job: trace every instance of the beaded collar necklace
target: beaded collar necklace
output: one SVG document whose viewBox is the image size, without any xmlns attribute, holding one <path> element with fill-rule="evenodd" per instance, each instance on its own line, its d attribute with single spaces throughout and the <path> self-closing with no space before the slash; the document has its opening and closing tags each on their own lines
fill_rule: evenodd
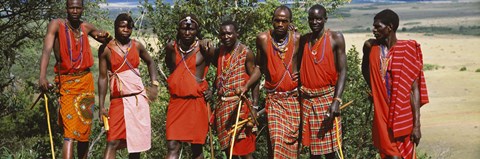
<svg viewBox="0 0 480 159">
<path fill-rule="evenodd" d="M 180 52 L 183 54 L 187 54 L 191 52 L 197 47 L 199 42 L 198 43 L 198 39 L 196 39 L 195 42 L 190 45 L 188 50 L 184 51 L 181 46 L 181 40 L 179 40 L 179 47 L 178 47 Z"/>
<path fill-rule="evenodd" d="M 67 47 L 70 59 L 70 61 L 73 69 L 73 63 L 79 61 L 81 61 L 75 69 L 79 69 L 83 61 L 83 40 L 82 36 L 83 34 L 81 30 L 81 27 L 78 28 L 80 33 L 80 51 L 79 55 L 75 58 L 73 58 L 72 48 L 71 41 L 71 37 L 72 39 L 69 28 L 71 28 L 71 26 L 67 24 L 68 20 L 65 20 L 64 24 L 65 26 L 65 33 L 67 37 L 66 36 L 67 42 Z"/>
<path fill-rule="evenodd" d="M 319 48 L 320 42 L 318 41 L 316 41 L 313 47 L 314 48 L 312 51 L 312 46 L 309 44 L 308 43 L 308 48 L 311 53 L 314 57 L 314 63 L 317 64 L 321 62 L 322 60 L 323 62 L 324 57 L 326 41 L 327 37 L 325 37 L 325 32 L 323 32 L 321 38 L 318 40 L 322 40 L 323 39 L 322 53 L 321 58 L 318 62 L 317 59 L 317 49 Z M 309 43 L 311 39 L 312 39 L 312 35 L 310 35 L 310 36 L 309 39 L 310 37 Z"/>
</svg>

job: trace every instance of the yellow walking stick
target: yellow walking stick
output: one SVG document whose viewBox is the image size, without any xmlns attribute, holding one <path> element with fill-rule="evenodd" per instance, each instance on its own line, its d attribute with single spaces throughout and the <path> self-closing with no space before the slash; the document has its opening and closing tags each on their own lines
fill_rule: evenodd
<svg viewBox="0 0 480 159">
<path fill-rule="evenodd" d="M 241 107 L 242 105 L 242 100 L 240 99 L 237 110 L 236 122 L 235 123 L 233 134 L 231 140 L 231 144 L 230 148 L 229 159 L 232 159 L 233 151 L 234 144 L 235 140 L 236 133 L 238 128 L 238 124 L 237 124 L 239 120 Z"/>
<path fill-rule="evenodd" d="M 344 157 L 341 143 L 340 139 L 339 130 L 339 126 L 338 117 L 335 117 L 335 121 L 336 133 L 336 138 L 339 149 L 340 156 L 339 154 L 340 159 L 344 159 Z M 354 102 L 352 101 L 349 102 L 341 106 L 340 109 L 341 110 L 345 108 Z"/>
<path fill-rule="evenodd" d="M 342 147 L 341 143 L 342 144 L 340 140 L 339 132 L 339 128 L 338 117 L 335 117 L 335 121 L 336 133 L 337 144 L 338 144 L 340 155 L 340 159 L 344 159 L 342 148 Z"/>
<path fill-rule="evenodd" d="M 55 159 L 54 145 L 52 135 L 50 121 L 49 113 L 48 104 L 48 98 L 46 94 L 43 94 L 44 96 L 45 105 L 47 118 L 48 129 L 49 131 L 50 142 L 51 146 L 52 158 Z"/>
</svg>

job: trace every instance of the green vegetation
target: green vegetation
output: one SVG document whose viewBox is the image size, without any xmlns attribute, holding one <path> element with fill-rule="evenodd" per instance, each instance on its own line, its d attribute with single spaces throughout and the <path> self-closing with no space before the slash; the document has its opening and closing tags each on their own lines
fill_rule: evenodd
<svg viewBox="0 0 480 159">
<path fill-rule="evenodd" d="M 425 64 L 424 63 L 423 68 L 424 71 L 437 70 L 442 67 L 438 66 L 440 65 L 434 64 Z"/>
<path fill-rule="evenodd" d="M 1 77 L 11 77 L 10 79 L 0 78 L 0 127 L 0 158 L 51 158 L 49 138 L 46 123 L 45 106 L 42 99 L 33 110 L 28 110 L 33 100 L 38 94 L 37 88 L 39 59 L 43 36 L 46 30 L 46 20 L 55 17 L 65 17 L 64 8 L 65 0 L 54 3 L 46 0 L 38 0 L 42 3 L 30 5 L 41 7 L 29 9 L 34 19 L 22 18 L 29 23 L 38 25 L 34 27 L 27 25 L 20 25 L 15 28 L 8 28 L 0 33 L 4 37 L 12 39 L 19 34 L 16 30 L 32 31 L 27 38 L 23 38 L 20 45 L 9 45 L 13 42 L 5 41 L 0 44 L 0 58 L 1 62 L 0 73 Z M 201 20 L 203 37 L 213 39 L 214 42 L 218 42 L 216 31 L 222 20 L 230 18 L 238 22 L 241 33 L 240 40 L 249 46 L 255 52 L 255 38 L 258 33 L 271 28 L 271 14 L 274 8 L 280 4 L 278 1 L 268 0 L 264 3 L 257 4 L 255 0 L 247 0 L 236 3 L 230 0 L 215 0 L 175 1 L 173 7 L 158 0 L 154 2 L 146 0 L 142 2 L 141 10 L 146 10 L 146 19 L 142 28 L 150 28 L 141 32 L 134 31 L 141 37 L 154 37 L 158 42 L 152 40 L 142 41 L 147 47 L 162 71 L 166 71 L 164 61 L 165 51 L 164 47 L 167 42 L 175 39 L 176 31 L 176 24 L 183 13 L 194 13 Z M 367 98 L 368 89 L 360 71 L 360 64 L 359 53 L 354 46 L 348 53 L 348 75 L 343 101 L 354 101 L 352 105 L 342 111 L 343 137 L 343 151 L 346 158 L 375 158 L 376 151 L 372 144 L 371 138 L 372 110 Z M 165 124 L 167 107 L 169 96 L 167 88 L 162 86 L 159 92 L 158 100 L 150 104 L 152 127 L 152 147 L 150 151 L 142 154 L 142 158 L 162 158 L 166 155 Z M 108 11 L 99 8 L 98 3 L 105 0 L 91 0 L 85 2 L 84 19 L 103 29 L 112 30 L 113 26 L 113 20 L 107 19 Z M 49 93 L 49 106 L 56 156 L 60 156 L 62 147 L 62 130 L 56 123 L 58 117 L 56 113 L 58 106 L 55 93 Z M 91 140 L 92 148 L 88 158 L 102 158 L 106 146 L 105 135 L 95 118 L 92 128 Z M 292 8 L 295 24 L 302 34 L 309 31 L 306 21 L 306 7 L 313 4 L 315 0 L 307 0 L 305 4 L 295 4 Z M 255 158 L 267 158 L 267 141 L 266 118 L 261 116 L 257 144 L 257 150 L 254 154 Z M 204 157 L 209 158 L 224 158 L 216 138 L 214 136 L 214 149 L 217 156 L 213 157 L 209 154 L 211 148 L 207 142 L 204 148 Z M 327 0 L 322 2 L 331 14 L 347 1 L 341 0 Z M 54 60 L 53 55 L 50 60 L 49 73 L 49 78 L 52 82 Z M 183 156 L 188 158 L 190 154 L 188 144 L 183 144 Z M 17 6 L 25 6 L 11 3 L 30 2 L 32 1 L 10 1 L 4 5 Z M 127 150 L 122 150 L 117 153 L 120 158 L 127 158 Z M 145 66 L 140 65 L 145 82 L 148 74 Z M 213 78 L 213 67 L 207 77 L 210 82 Z M 7 19 L 1 18 L 0 26 L 6 26 Z M 301 158 L 308 158 L 308 148 Z M 98 65 L 91 69 L 97 74 Z M 162 84 L 166 83 L 164 78 L 160 77 Z M 264 95 L 259 103 L 264 103 Z M 151 47 L 156 45 L 159 49 Z M 95 49 L 91 50 L 96 55 Z"/>
<path fill-rule="evenodd" d="M 479 68 L 474 71 L 476 72 L 480 72 L 480 68 Z"/>
<path fill-rule="evenodd" d="M 464 66 L 460 68 L 460 71 L 466 71 L 468 69 Z"/>
<path fill-rule="evenodd" d="M 417 25 L 422 23 L 420 22 L 409 22 L 402 25 L 408 26 L 406 25 Z"/>
</svg>

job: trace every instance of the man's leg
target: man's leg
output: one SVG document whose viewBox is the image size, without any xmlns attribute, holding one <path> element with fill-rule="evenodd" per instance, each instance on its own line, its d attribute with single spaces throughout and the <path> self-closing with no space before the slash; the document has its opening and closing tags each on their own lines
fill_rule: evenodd
<svg viewBox="0 0 480 159">
<path fill-rule="evenodd" d="M 201 144 L 191 144 L 192 154 L 192 158 L 197 159 L 203 159 L 203 145 Z"/>
<path fill-rule="evenodd" d="M 62 158 L 65 159 L 69 159 L 73 158 L 73 139 L 69 138 L 64 138 L 64 141 L 62 151 Z"/>
<path fill-rule="evenodd" d="M 168 151 L 167 154 L 166 159 L 178 159 L 180 154 L 179 155 L 180 151 L 180 148 L 181 146 L 179 141 L 174 140 L 171 140 L 167 141 L 167 147 Z"/>
<path fill-rule="evenodd" d="M 140 159 L 140 153 L 139 152 L 137 153 L 129 153 L 129 159 Z"/>
<path fill-rule="evenodd" d="M 336 157 L 335 152 L 331 152 L 333 153 L 325 154 L 325 158 L 328 159 L 335 159 Z"/>
<path fill-rule="evenodd" d="M 402 159 L 402 157 L 400 156 L 387 156 L 387 159 Z"/>
<path fill-rule="evenodd" d="M 107 147 L 105 151 L 104 158 L 105 159 L 115 159 L 116 155 L 116 151 L 120 144 L 120 140 L 112 140 L 114 141 L 110 141 L 107 143 Z"/>
<path fill-rule="evenodd" d="M 88 141 L 86 142 L 78 142 L 77 145 L 77 154 L 79 159 L 85 159 L 87 158 L 88 150 L 89 143 Z"/>
<path fill-rule="evenodd" d="M 242 156 L 242 159 L 255 159 L 253 157 L 253 153 L 250 153 L 250 154 Z"/>
</svg>

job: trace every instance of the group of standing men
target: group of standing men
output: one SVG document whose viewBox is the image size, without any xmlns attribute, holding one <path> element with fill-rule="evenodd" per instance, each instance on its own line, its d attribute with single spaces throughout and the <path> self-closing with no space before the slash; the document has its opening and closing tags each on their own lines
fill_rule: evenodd
<svg viewBox="0 0 480 159">
<path fill-rule="evenodd" d="M 193 15 L 184 15 L 177 25 L 177 39 L 167 44 L 165 62 L 171 74 L 167 80 L 170 97 L 167 113 L 166 130 L 168 152 L 166 158 L 179 158 L 181 142 L 191 143 L 192 158 L 203 158 L 202 151 L 210 125 L 215 126 L 221 148 L 228 155 L 250 158 L 255 150 L 259 81 L 261 74 L 265 76 L 266 101 L 265 108 L 269 133 L 269 153 L 272 158 L 297 158 L 302 145 L 310 147 L 311 158 L 335 158 L 335 152 L 340 149 L 341 137 L 340 111 L 347 70 L 345 43 L 342 33 L 324 28 L 328 18 L 326 9 L 320 5 L 313 5 L 308 12 L 308 22 L 311 32 L 301 36 L 292 26 L 292 11 L 286 6 L 280 6 L 275 9 L 272 17 L 273 29 L 258 34 L 256 42 L 256 55 L 245 45 L 239 41 L 238 27 L 234 21 L 223 21 L 219 30 L 220 45 L 216 48 L 209 39 L 199 39 L 200 21 Z M 86 158 L 95 97 L 93 76 L 90 71 L 93 61 L 87 35 L 104 44 L 99 48 L 99 72 L 98 83 L 100 107 L 99 115 L 107 118 L 110 128 L 107 134 L 107 147 L 104 158 L 115 158 L 116 149 L 127 147 L 130 158 L 139 158 L 139 153 L 151 148 L 151 136 L 150 115 L 148 101 L 156 98 L 158 84 L 155 64 L 143 45 L 130 38 L 134 24 L 132 17 L 128 14 L 120 14 L 114 22 L 115 36 L 113 40 L 107 32 L 98 30 L 92 25 L 80 20 L 84 3 L 80 0 L 67 0 L 67 19 L 55 19 L 49 23 L 41 59 L 39 86 L 45 92 L 50 86 L 46 78 L 46 71 L 52 48 L 56 59 L 55 71 L 57 75 L 55 79 L 60 93 L 60 123 L 64 130 L 63 158 L 71 158 L 73 154 L 73 142 L 78 141 L 77 150 L 79 158 Z M 362 68 L 365 78 L 371 89 L 375 109 L 373 135 L 375 144 L 384 158 L 411 158 L 414 153 L 412 141 L 418 144 L 420 137 L 419 107 L 428 102 L 422 68 L 422 57 L 419 44 L 411 40 L 397 40 L 395 34 L 398 24 L 398 17 L 392 10 L 385 10 L 375 15 L 373 32 L 376 38 L 367 40 L 364 47 L 364 57 Z M 141 59 L 147 64 L 152 87 L 144 87 L 138 67 Z M 218 69 L 213 89 L 209 89 L 208 83 L 205 79 L 210 63 Z M 211 111 L 208 101 L 214 91 L 217 95 L 215 110 Z M 104 107 L 107 88 L 110 88 L 110 107 L 108 113 Z M 239 124 L 239 119 L 243 120 L 245 124 Z"/>
</svg>

